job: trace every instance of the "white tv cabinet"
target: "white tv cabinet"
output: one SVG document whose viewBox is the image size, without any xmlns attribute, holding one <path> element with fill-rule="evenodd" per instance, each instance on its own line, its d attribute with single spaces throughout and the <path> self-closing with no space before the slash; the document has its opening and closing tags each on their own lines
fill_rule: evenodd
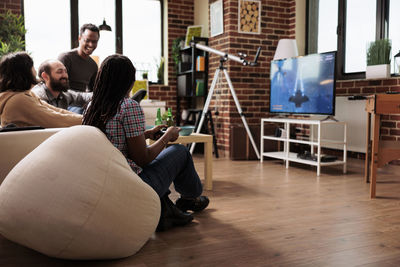
<svg viewBox="0 0 400 267">
<path fill-rule="evenodd" d="M 284 160 L 288 169 L 290 161 L 294 162 L 316 166 L 317 168 L 317 176 L 320 176 L 320 170 L 322 166 L 343 165 L 343 173 L 346 173 L 347 151 L 347 144 L 346 140 L 347 132 L 347 123 L 333 120 L 296 119 L 284 118 L 263 118 L 261 120 L 260 161 L 263 162 L 263 157 L 270 157 Z M 343 149 L 343 159 L 330 162 L 321 162 L 321 148 L 328 144 L 337 146 Z M 302 159 L 297 157 L 297 153 L 290 152 L 290 144 L 293 143 L 311 145 L 310 152 L 314 154 L 314 148 L 318 148 L 315 154 L 317 156 L 317 160 Z M 343 127 L 343 136 L 337 140 L 329 140 L 321 138 L 321 127 Z M 291 124 L 300 125 L 298 124 L 309 125 L 310 131 L 309 136 L 296 139 L 290 139 L 290 129 Z M 279 137 L 264 135 L 264 125 L 267 123 L 275 123 L 279 125 L 279 127 L 284 129 L 283 134 Z M 268 152 L 264 152 L 264 140 L 274 140 L 283 142 L 283 151 Z"/>
</svg>

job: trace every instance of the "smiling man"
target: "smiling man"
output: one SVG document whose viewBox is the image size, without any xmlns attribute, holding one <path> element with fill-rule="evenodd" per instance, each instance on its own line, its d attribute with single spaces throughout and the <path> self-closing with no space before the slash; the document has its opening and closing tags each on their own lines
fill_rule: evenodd
<svg viewBox="0 0 400 267">
<path fill-rule="evenodd" d="M 80 29 L 79 42 L 79 46 L 71 51 L 66 52 L 59 55 L 58 59 L 63 63 L 67 70 L 69 78 L 70 88 L 73 90 L 83 92 L 92 91 L 94 83 L 95 78 L 97 73 L 98 67 L 96 63 L 90 56 L 97 47 L 98 41 L 100 36 L 98 27 L 92 24 L 84 24 Z"/>
<path fill-rule="evenodd" d="M 39 67 L 38 72 L 41 82 L 32 88 L 32 91 L 42 100 L 49 104 L 63 109 L 68 109 L 69 106 L 82 107 L 92 98 L 92 93 L 78 92 L 69 89 L 69 83 L 68 74 L 66 69 L 62 62 L 58 60 L 45 60 Z"/>
</svg>

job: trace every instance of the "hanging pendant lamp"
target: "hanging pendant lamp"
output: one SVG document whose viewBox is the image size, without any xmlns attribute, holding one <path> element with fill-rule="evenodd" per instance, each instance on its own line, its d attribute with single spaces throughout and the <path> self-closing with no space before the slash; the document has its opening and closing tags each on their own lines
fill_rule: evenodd
<svg viewBox="0 0 400 267">
<path fill-rule="evenodd" d="M 102 30 L 107 31 L 112 31 L 112 30 L 110 26 L 106 24 L 105 18 L 104 17 L 103 24 L 99 25 L 99 30 L 102 31 Z"/>
</svg>

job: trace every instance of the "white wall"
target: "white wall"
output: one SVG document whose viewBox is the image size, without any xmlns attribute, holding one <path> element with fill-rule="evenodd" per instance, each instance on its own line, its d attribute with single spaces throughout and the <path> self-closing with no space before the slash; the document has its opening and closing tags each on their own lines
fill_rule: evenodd
<svg viewBox="0 0 400 267">
<path fill-rule="evenodd" d="M 306 29 L 306 0 L 296 0 L 296 27 L 295 25 L 296 38 L 298 49 L 299 55 L 304 55 L 305 53 Z"/>
<path fill-rule="evenodd" d="M 195 0 L 194 3 L 194 24 L 197 25 L 203 25 L 203 36 L 201 37 L 209 37 L 209 13 L 208 9 L 209 1 L 207 0 Z"/>
</svg>

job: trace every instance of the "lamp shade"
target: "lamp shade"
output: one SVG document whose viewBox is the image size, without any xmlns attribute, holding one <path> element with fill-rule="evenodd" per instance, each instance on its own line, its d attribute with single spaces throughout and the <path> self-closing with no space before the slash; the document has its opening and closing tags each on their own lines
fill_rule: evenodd
<svg viewBox="0 0 400 267">
<path fill-rule="evenodd" d="M 285 58 L 294 57 L 298 56 L 298 52 L 296 40 L 294 39 L 280 39 L 277 46 L 273 59 L 276 60 Z"/>
<path fill-rule="evenodd" d="M 108 25 L 106 23 L 105 18 L 103 21 L 103 24 L 99 25 L 99 30 L 110 31 L 111 31 L 111 27 Z"/>
</svg>

